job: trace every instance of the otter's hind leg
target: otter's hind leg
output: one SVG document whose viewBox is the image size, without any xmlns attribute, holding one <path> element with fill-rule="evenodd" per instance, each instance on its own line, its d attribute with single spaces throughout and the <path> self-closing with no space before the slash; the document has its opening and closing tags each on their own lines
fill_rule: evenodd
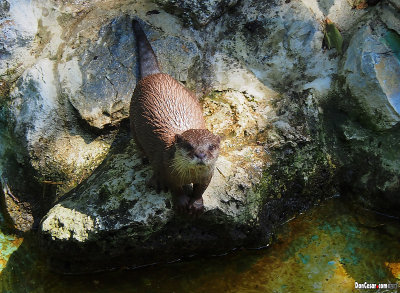
<svg viewBox="0 0 400 293">
<path fill-rule="evenodd" d="M 191 189 L 192 189 L 190 185 L 185 185 L 181 186 L 172 186 L 171 190 L 173 197 L 174 208 L 179 212 L 188 212 L 188 207 L 190 200 L 189 194 L 191 193 Z"/>
</svg>

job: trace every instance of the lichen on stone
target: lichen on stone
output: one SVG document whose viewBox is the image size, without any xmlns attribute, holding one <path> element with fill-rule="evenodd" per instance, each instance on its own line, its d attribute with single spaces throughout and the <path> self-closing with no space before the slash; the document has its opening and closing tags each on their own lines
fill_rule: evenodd
<svg viewBox="0 0 400 293">
<path fill-rule="evenodd" d="M 59 204 L 53 207 L 53 216 L 47 218 L 42 222 L 41 226 L 43 231 L 50 233 L 51 237 L 54 239 L 70 240 L 71 239 L 81 242 L 88 240 L 92 231 L 99 225 L 97 220 L 94 218 L 79 212 L 73 209 L 66 208 Z"/>
</svg>

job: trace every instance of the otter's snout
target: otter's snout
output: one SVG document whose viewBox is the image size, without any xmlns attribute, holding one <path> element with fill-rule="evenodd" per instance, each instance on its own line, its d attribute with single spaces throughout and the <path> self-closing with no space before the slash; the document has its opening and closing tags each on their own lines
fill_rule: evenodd
<svg viewBox="0 0 400 293">
<path fill-rule="evenodd" d="M 195 153 L 195 157 L 201 160 L 204 160 L 206 158 L 206 154 L 203 152 L 197 152 L 199 153 Z"/>
</svg>

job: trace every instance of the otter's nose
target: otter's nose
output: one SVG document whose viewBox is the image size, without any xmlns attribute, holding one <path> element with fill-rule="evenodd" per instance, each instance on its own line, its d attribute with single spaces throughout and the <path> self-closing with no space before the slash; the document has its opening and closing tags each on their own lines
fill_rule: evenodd
<svg viewBox="0 0 400 293">
<path fill-rule="evenodd" d="M 200 153 L 195 153 L 195 156 L 199 159 L 203 160 L 206 156 L 206 154 L 202 152 L 198 152 Z"/>
</svg>

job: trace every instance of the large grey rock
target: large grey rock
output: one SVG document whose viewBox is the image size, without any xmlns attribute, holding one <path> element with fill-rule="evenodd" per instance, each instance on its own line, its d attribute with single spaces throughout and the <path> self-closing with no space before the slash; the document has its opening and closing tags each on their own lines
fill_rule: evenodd
<svg viewBox="0 0 400 293">
<path fill-rule="evenodd" d="M 245 241 L 257 219 L 257 195 L 251 195 L 246 192 L 258 180 L 249 178 L 241 166 L 234 175 L 232 163 L 222 157 L 217 166 L 221 171 L 216 173 L 209 188 L 204 196 L 206 211 L 197 222 L 187 217 L 186 221 L 195 223 L 193 227 L 183 235 L 174 235 L 187 226 L 183 222 L 172 228 L 171 223 L 183 221 L 184 216 L 172 211 L 172 201 L 169 193 L 157 194 L 146 186 L 145 182 L 149 175 L 149 166 L 142 166 L 141 159 L 136 156 L 134 145 L 128 142 L 120 144 L 119 149 L 110 153 L 108 157 L 86 182 L 52 208 L 42 221 L 41 232 L 47 240 L 46 248 L 58 250 L 58 254 L 64 254 L 64 259 L 73 258 L 74 249 L 95 249 L 97 255 L 87 255 L 86 259 L 97 259 L 101 255 L 108 255 L 112 257 L 120 257 L 123 250 L 129 251 L 134 247 L 139 247 L 138 251 L 134 253 L 137 258 L 131 265 L 143 265 L 147 261 L 140 258 L 138 252 L 145 250 L 149 240 L 154 241 L 166 237 L 172 237 L 171 241 L 160 242 L 155 249 L 157 253 L 152 260 L 164 260 L 172 257 L 162 251 L 173 251 L 177 241 L 181 241 L 186 246 L 190 246 L 187 240 L 199 242 L 190 248 L 180 247 L 182 253 L 194 252 L 202 245 L 210 241 L 210 237 L 216 242 L 222 244 L 218 238 L 224 239 L 232 237 L 231 241 Z M 74 267 L 74 270 L 85 270 L 85 268 Z M 103 266 L 108 262 L 105 258 Z M 237 186 L 247 186 L 242 189 Z M 92 267 L 89 262 L 86 267 Z M 113 235 L 118 231 L 118 235 Z"/>
<path fill-rule="evenodd" d="M 360 20 L 363 16 L 369 12 L 369 9 L 354 9 L 354 2 L 358 2 L 351 0 L 301 0 L 302 3 L 311 10 L 314 15 L 318 19 L 322 22 L 328 17 L 332 22 L 336 24 L 344 35 L 348 36 L 349 32 Z"/>
<path fill-rule="evenodd" d="M 85 49 L 80 48 L 62 56 L 65 61 L 58 65 L 62 91 L 83 119 L 92 126 L 100 129 L 106 126 L 119 124 L 122 119 L 128 117 L 130 99 L 136 83 L 136 73 L 137 63 L 135 42 L 131 28 L 131 17 L 116 17 L 108 24 L 102 27 L 96 40 L 91 42 Z M 149 32 L 148 38 L 154 40 L 152 44 L 154 49 L 161 61 L 161 65 L 163 69 L 173 75 L 179 80 L 185 82 L 187 78 L 187 69 L 193 66 L 194 59 L 198 54 L 197 47 L 194 42 L 179 37 L 162 35 L 155 30 Z M 166 56 L 174 56 L 167 60 Z M 146 26 L 145 31 L 149 31 Z"/>
<path fill-rule="evenodd" d="M 77 121 L 67 104 L 59 93 L 55 62 L 48 59 L 41 59 L 34 66 L 24 72 L 15 85 L 10 94 L 7 114 L 8 128 L 16 143 L 25 147 L 27 153 L 30 157 L 30 163 L 45 180 L 57 180 L 51 177 L 61 176 L 58 181 L 66 180 L 62 183 L 70 186 L 70 176 L 78 176 L 91 165 L 95 165 L 110 146 L 111 141 L 104 138 L 99 138 L 87 133 L 78 125 L 68 124 Z M 2 158 L 7 160 L 7 155 Z"/>
<path fill-rule="evenodd" d="M 12 120 L 15 124 L 14 132 L 19 136 L 26 138 L 27 144 L 29 149 L 33 149 L 40 139 L 46 139 L 54 134 L 52 125 L 57 124 L 61 114 L 57 113 L 59 105 L 54 72 L 54 63 L 48 59 L 43 59 L 23 74 L 10 94 L 11 103 L 9 109 Z"/>
<path fill-rule="evenodd" d="M 91 42 L 85 49 L 81 48 L 68 53 L 62 58 L 66 61 L 57 65 L 60 73 L 60 80 L 63 93 L 79 113 L 82 119 L 92 126 L 100 129 L 107 125 L 107 126 L 118 124 L 122 119 L 127 117 L 129 112 L 129 103 L 132 92 L 136 82 L 135 73 L 136 56 L 134 45 L 134 39 L 130 27 L 131 25 L 129 19 L 122 17 L 115 19 L 101 29 L 96 40 Z"/>
<path fill-rule="evenodd" d="M 358 101 L 361 112 L 367 115 L 367 121 L 372 124 L 378 129 L 389 129 L 397 125 L 400 120 L 400 59 L 396 50 L 400 41 L 400 36 L 394 31 L 388 30 L 386 26 L 374 19 L 365 24 L 353 35 L 346 53 L 341 73 L 345 78 L 348 87 L 353 97 Z"/>
<path fill-rule="evenodd" d="M 0 145 L 0 157 L 3 188 L 7 188 L 8 194 L 15 198 L 21 208 L 27 205 L 35 207 L 29 210 L 38 217 L 51 204 L 55 196 L 63 193 L 75 186 L 99 164 L 109 148 L 112 141 L 112 135 L 100 137 L 87 133 L 79 125 L 71 110 L 59 94 L 57 77 L 55 68 L 57 63 L 46 58 L 40 60 L 33 66 L 24 72 L 15 84 L 10 93 L 6 103 L 7 107 L 2 107 L 1 115 L 2 127 L 0 133 L 2 141 Z"/>
</svg>

